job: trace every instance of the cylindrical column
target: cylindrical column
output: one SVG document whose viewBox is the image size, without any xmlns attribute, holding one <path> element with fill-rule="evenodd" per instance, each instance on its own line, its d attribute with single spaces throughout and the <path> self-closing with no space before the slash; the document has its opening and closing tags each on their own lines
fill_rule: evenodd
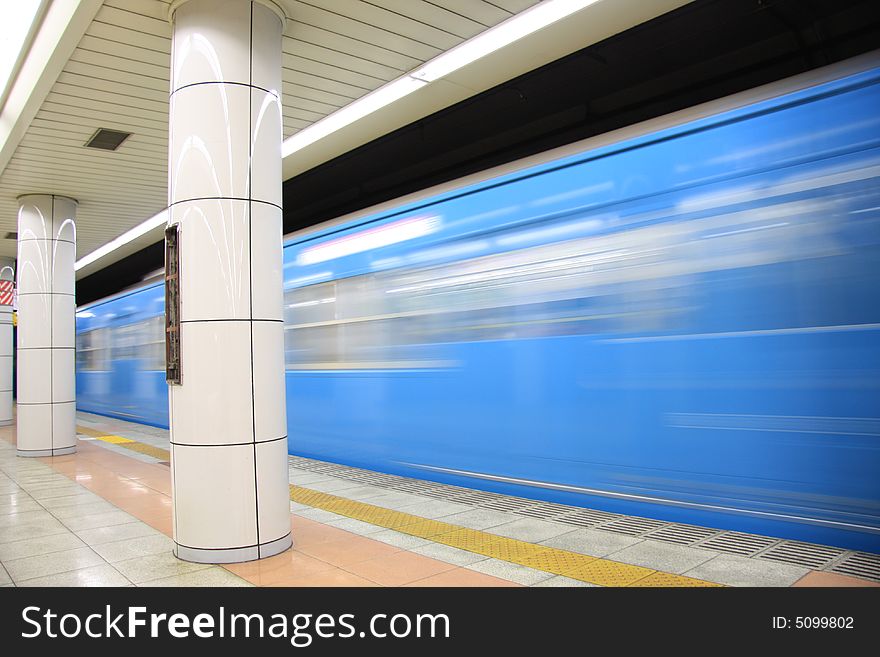
<svg viewBox="0 0 880 657">
<path fill-rule="evenodd" d="M 181 383 L 170 386 L 170 403 L 175 555 L 189 561 L 216 563 L 254 560 L 282 552 L 291 546 L 288 482 L 282 305 L 281 113 L 280 109 L 282 12 L 268 0 L 187 0 L 171 5 L 173 23 L 169 166 L 169 222 L 179 229 Z"/>
<path fill-rule="evenodd" d="M 0 426 L 6 426 L 11 424 L 13 419 L 12 405 L 13 387 L 12 383 L 13 361 L 13 319 L 14 273 L 14 260 L 10 258 L 0 258 Z"/>
<path fill-rule="evenodd" d="M 17 383 L 17 450 L 18 456 L 55 456 L 74 452 L 76 448 L 75 393 L 75 281 L 74 274 L 76 201 L 62 196 L 39 194 L 19 197 L 17 278 L 18 300 Z"/>
</svg>

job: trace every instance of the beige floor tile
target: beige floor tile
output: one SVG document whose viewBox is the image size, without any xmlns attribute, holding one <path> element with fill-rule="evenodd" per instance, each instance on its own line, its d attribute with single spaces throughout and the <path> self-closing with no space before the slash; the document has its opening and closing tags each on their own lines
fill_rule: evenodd
<svg viewBox="0 0 880 657">
<path fill-rule="evenodd" d="M 90 545 L 96 545 L 133 538 L 161 535 L 158 531 L 146 524 L 138 521 L 123 524 L 80 530 L 75 533 L 85 542 Z"/>
<path fill-rule="evenodd" d="M 0 543 L 0 561 L 5 561 L 22 558 L 86 547 L 84 543 L 74 534 L 67 532 L 7 543 Z"/>
<path fill-rule="evenodd" d="M 63 522 L 71 531 L 76 531 L 123 524 L 135 521 L 137 519 L 122 511 L 117 510 L 65 519 Z"/>
<path fill-rule="evenodd" d="M 180 560 L 170 553 L 160 553 L 117 562 L 112 565 L 132 582 L 138 584 L 151 580 L 187 574 L 202 569 L 212 567 L 207 564 L 197 564 Z"/>
<path fill-rule="evenodd" d="M 103 564 L 57 574 L 34 578 L 19 582 L 18 585 L 24 587 L 38 586 L 55 587 L 97 587 L 130 586 L 130 582 L 109 564 Z"/>
<path fill-rule="evenodd" d="M 83 547 L 70 550 L 9 560 L 3 564 L 14 582 L 18 583 L 25 580 L 80 569 L 105 563 L 100 556 L 87 547 Z"/>
<path fill-rule="evenodd" d="M 53 518 L 50 520 L 37 523 L 29 523 L 3 528 L 0 532 L 0 544 L 62 533 L 69 533 L 67 529 L 57 520 Z"/>
<path fill-rule="evenodd" d="M 172 552 L 174 544 L 171 539 L 161 534 L 132 538 L 91 546 L 102 558 L 111 563 L 148 555 Z"/>
<path fill-rule="evenodd" d="M 143 582 L 137 585 L 143 587 L 251 587 L 253 584 L 220 567 L 212 567 L 180 575 L 174 575 L 169 577 Z"/>
</svg>

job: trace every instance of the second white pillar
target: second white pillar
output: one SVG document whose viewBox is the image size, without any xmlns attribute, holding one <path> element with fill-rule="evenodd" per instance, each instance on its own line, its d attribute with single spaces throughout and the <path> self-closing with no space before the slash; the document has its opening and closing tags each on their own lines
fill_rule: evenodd
<svg viewBox="0 0 880 657">
<path fill-rule="evenodd" d="M 19 319 L 17 338 L 17 452 L 19 456 L 56 456 L 74 452 L 76 448 L 75 391 L 75 280 L 74 267 L 76 243 L 75 218 L 77 203 L 72 199 L 55 195 L 38 194 L 19 197 L 17 278 Z"/>
</svg>

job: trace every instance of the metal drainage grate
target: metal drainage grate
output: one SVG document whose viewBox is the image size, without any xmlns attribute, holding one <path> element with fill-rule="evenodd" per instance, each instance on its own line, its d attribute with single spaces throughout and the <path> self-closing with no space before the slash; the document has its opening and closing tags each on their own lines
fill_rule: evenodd
<svg viewBox="0 0 880 657">
<path fill-rule="evenodd" d="M 660 528 L 668 523 L 649 519 L 629 516 L 623 516 L 617 519 L 601 525 L 598 529 L 633 536 L 639 536 L 646 533 Z"/>
<path fill-rule="evenodd" d="M 670 524 L 647 534 L 646 537 L 658 541 L 683 545 L 690 545 L 709 538 L 720 533 L 721 530 L 678 524 Z"/>
<path fill-rule="evenodd" d="M 439 484 L 422 493 L 422 494 L 426 496 L 444 500 L 452 500 L 458 495 L 462 494 L 463 489 L 456 487 Z"/>
<path fill-rule="evenodd" d="M 511 512 L 518 512 L 524 509 L 538 504 L 536 501 L 527 499 L 504 496 L 499 496 L 499 498 L 479 505 L 479 507 Z"/>
<path fill-rule="evenodd" d="M 490 492 L 466 489 L 468 492 L 458 495 L 456 495 L 453 501 L 464 504 L 471 505 L 479 505 L 504 497 L 498 494 Z"/>
<path fill-rule="evenodd" d="M 843 549 L 826 546 L 790 541 L 783 541 L 760 554 L 757 558 L 803 566 L 815 569 L 821 569 L 845 553 Z"/>
<path fill-rule="evenodd" d="M 380 487 L 387 488 L 406 480 L 403 478 L 391 475 L 376 474 L 367 482 Z"/>
<path fill-rule="evenodd" d="M 576 509 L 568 506 L 552 503 L 538 503 L 533 506 L 514 512 L 519 515 L 533 517 L 543 519 L 554 519 L 558 516 L 568 513 Z"/>
<path fill-rule="evenodd" d="M 339 466 L 335 464 L 331 463 L 321 463 L 317 465 L 314 465 L 308 469 L 313 472 L 320 473 L 326 473 L 333 472 L 337 471 Z"/>
<path fill-rule="evenodd" d="M 830 568 L 831 571 L 875 581 L 880 581 L 880 555 L 867 553 L 856 552 L 845 558 L 835 565 Z"/>
<path fill-rule="evenodd" d="M 554 519 L 553 521 L 587 528 L 591 528 L 620 516 L 616 514 L 588 509 L 579 509 Z"/>
<path fill-rule="evenodd" d="M 437 484 L 430 482 L 426 482 L 410 479 L 390 486 L 391 489 L 403 492 L 414 493 L 424 495 L 426 491 L 432 490 Z"/>
<path fill-rule="evenodd" d="M 747 556 L 752 556 L 763 550 L 769 548 L 780 541 L 773 538 L 734 532 L 725 532 L 700 543 L 699 547 L 717 551 Z"/>
</svg>

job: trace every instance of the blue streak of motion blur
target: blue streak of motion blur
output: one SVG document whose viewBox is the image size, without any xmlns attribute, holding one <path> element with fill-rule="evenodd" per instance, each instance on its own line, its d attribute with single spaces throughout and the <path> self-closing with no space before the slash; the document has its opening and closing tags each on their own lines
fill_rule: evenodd
<svg viewBox="0 0 880 657">
<path fill-rule="evenodd" d="M 284 256 L 288 426 L 291 453 L 386 471 L 606 510 L 880 551 L 880 256 L 880 71 L 875 70 L 557 160 L 340 224 L 325 226 L 287 243 Z M 77 399 L 79 409 L 168 426 L 163 364 L 162 288 L 151 286 L 79 310 Z"/>
</svg>

